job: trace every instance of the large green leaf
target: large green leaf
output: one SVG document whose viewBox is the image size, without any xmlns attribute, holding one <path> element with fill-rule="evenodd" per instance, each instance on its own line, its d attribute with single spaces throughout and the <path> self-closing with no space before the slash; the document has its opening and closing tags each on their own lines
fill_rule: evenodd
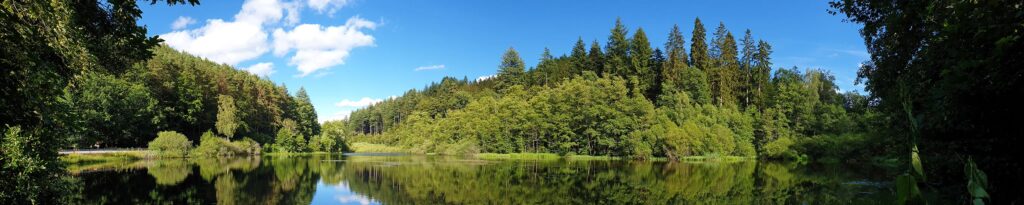
<svg viewBox="0 0 1024 205">
<path fill-rule="evenodd" d="M 917 177 L 919 177 L 922 181 L 926 181 L 926 177 L 925 177 L 921 160 L 918 153 L 919 152 L 917 147 L 916 144 L 913 147 L 911 157 L 911 161 L 913 169 Z"/>
</svg>

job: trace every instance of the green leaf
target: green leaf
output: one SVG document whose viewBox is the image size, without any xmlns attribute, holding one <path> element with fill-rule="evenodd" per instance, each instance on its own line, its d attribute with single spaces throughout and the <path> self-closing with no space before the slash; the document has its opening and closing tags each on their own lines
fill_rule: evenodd
<svg viewBox="0 0 1024 205">
<path fill-rule="evenodd" d="M 918 153 L 918 149 L 916 145 L 914 145 L 912 150 L 911 159 L 912 166 L 914 170 L 917 175 L 916 176 L 920 177 L 921 181 L 926 181 L 926 177 L 925 177 L 922 164 Z"/>
</svg>

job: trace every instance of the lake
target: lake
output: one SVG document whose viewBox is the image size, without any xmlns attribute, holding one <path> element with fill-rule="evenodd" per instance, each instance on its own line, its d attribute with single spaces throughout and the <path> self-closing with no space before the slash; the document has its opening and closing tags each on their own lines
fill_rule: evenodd
<svg viewBox="0 0 1024 205">
<path fill-rule="evenodd" d="M 167 159 L 68 167 L 70 173 L 78 179 L 84 203 L 109 204 L 137 204 L 141 203 L 176 204 L 576 204 L 887 204 L 892 203 L 894 190 L 890 182 L 894 174 L 883 169 L 865 166 L 821 165 L 804 165 L 789 163 L 748 161 L 734 162 L 651 162 L 611 160 L 575 161 L 558 160 L 538 161 L 493 161 L 462 157 L 385 154 L 325 155 L 184 159 Z"/>
</svg>

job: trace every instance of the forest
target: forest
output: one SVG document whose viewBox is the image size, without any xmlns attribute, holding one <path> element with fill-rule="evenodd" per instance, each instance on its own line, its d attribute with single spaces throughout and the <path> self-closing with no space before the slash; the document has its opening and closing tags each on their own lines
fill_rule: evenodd
<svg viewBox="0 0 1024 205">
<path fill-rule="evenodd" d="M 736 156 L 772 160 L 887 164 L 906 171 L 893 181 L 900 204 L 930 202 L 926 194 L 964 203 L 1020 204 L 1024 195 L 1020 146 L 1024 128 L 1018 118 L 1024 111 L 1014 96 L 1024 95 L 1024 1 L 906 1 L 834 0 L 828 12 L 858 26 L 870 57 L 858 70 L 858 82 L 865 84 L 865 93 L 840 92 L 830 71 L 814 68 L 789 68 L 771 63 L 772 44 L 755 38 L 751 30 L 734 33 L 721 22 L 710 31 L 698 18 L 688 37 L 676 25 L 667 35 L 666 45 L 652 45 L 642 27 L 631 29 L 617 19 L 605 41 L 577 39 L 570 53 L 557 56 L 546 50 L 537 65 L 528 66 L 511 46 L 499 60 L 495 77 L 479 80 L 451 77 L 353 112 L 347 120 L 319 123 L 307 93 L 301 87 L 293 94 L 285 87 L 266 79 L 169 48 L 137 22 L 143 14 L 137 3 L 198 6 L 198 0 L 81 0 L 27 1 L 3 0 L 0 9 L 0 165 L 0 201 L 15 204 L 67 204 L 79 180 L 67 174 L 57 150 L 82 148 L 145 147 L 176 155 L 226 155 L 271 152 L 345 151 L 354 142 L 384 144 L 409 152 L 457 155 L 477 153 L 553 153 L 561 155 L 614 156 L 640 160 L 663 159 L 670 161 L 699 156 Z"/>
<path fill-rule="evenodd" d="M 872 130 L 884 119 L 867 97 L 856 92 L 840 92 L 831 73 L 822 69 L 773 68 L 770 43 L 755 39 L 749 29 L 739 39 L 721 22 L 709 38 L 702 21 L 697 18 L 688 44 L 678 26 L 673 26 L 664 46 L 652 47 L 643 28 L 637 28 L 631 35 L 626 25 L 617 19 L 604 46 L 595 40 L 589 46 L 581 39 L 577 40 L 570 54 L 556 57 L 545 49 L 537 66 L 527 69 L 515 48 L 509 48 L 502 57 L 494 78 L 473 81 L 448 77 L 421 90 L 411 90 L 402 95 L 353 112 L 347 122 L 347 129 L 358 135 L 354 140 L 400 146 L 412 152 L 454 154 L 539 152 L 566 155 L 620 156 L 641 159 L 656 157 L 675 159 L 690 156 L 754 156 L 770 159 L 800 159 L 808 156 L 855 161 L 880 160 L 887 148 Z M 857 150 L 844 148 L 852 143 L 858 144 Z"/>
</svg>

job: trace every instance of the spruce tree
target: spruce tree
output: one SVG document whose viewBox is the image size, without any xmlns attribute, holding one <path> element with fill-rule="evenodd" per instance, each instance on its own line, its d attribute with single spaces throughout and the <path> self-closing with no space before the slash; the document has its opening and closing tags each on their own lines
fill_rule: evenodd
<svg viewBox="0 0 1024 205">
<path fill-rule="evenodd" d="M 300 87 L 295 97 L 297 121 L 297 126 L 296 131 L 306 137 L 311 137 L 320 134 L 320 126 L 317 120 L 318 117 L 309 97 L 304 87 Z"/>
<path fill-rule="evenodd" d="M 751 30 L 747 29 L 742 40 L 743 48 L 741 52 L 742 56 L 739 63 L 740 67 L 740 77 L 739 75 L 740 85 L 739 89 L 741 96 L 740 101 L 742 106 L 745 107 L 750 105 L 753 94 L 753 77 L 754 73 L 753 68 L 753 62 L 758 48 L 756 46 L 751 34 Z"/>
<path fill-rule="evenodd" d="M 709 57 L 707 41 L 705 40 L 706 36 L 706 32 L 704 26 L 698 17 L 695 21 L 695 25 L 692 34 L 691 38 L 690 59 L 690 66 L 698 69 L 702 71 L 707 72 L 708 67 L 710 67 L 711 63 L 711 58 Z"/>
<path fill-rule="evenodd" d="M 711 86 L 713 102 L 720 106 L 731 106 L 736 105 L 737 94 L 736 90 L 738 83 L 737 74 L 739 70 L 736 43 L 733 36 L 724 25 L 724 23 L 720 23 L 719 27 L 716 30 L 710 54 L 713 59 L 714 64 L 711 68 L 709 74 L 709 81 Z"/>
<path fill-rule="evenodd" d="M 655 79 L 656 75 L 650 67 L 654 66 L 650 64 L 653 54 L 648 40 L 645 33 L 642 28 L 638 28 L 631 39 L 629 55 L 631 64 L 630 69 L 627 73 L 627 76 L 636 76 L 639 80 L 637 89 L 646 94 L 650 92 L 650 89 L 654 88 Z M 651 99 L 655 96 L 646 96 Z"/>
<path fill-rule="evenodd" d="M 607 59 L 605 71 L 614 75 L 627 76 L 630 65 L 629 54 L 630 47 L 628 39 L 626 39 L 627 33 L 627 28 L 621 23 L 621 19 L 617 19 L 614 27 L 611 31 L 606 48 L 606 59 Z"/>
<path fill-rule="evenodd" d="M 673 27 L 669 34 L 668 40 L 665 44 L 665 51 L 668 57 L 668 62 L 672 64 L 681 63 L 686 64 L 688 60 L 687 59 L 687 54 L 685 48 L 685 42 L 684 38 L 679 29 L 678 25 L 673 25 Z M 672 65 L 674 67 L 678 66 Z"/>
<path fill-rule="evenodd" d="M 587 70 L 593 71 L 596 74 L 602 74 L 605 72 L 604 69 L 605 57 L 602 51 L 600 43 L 596 39 L 591 43 L 591 47 L 588 53 L 588 61 Z"/>
<path fill-rule="evenodd" d="M 760 109 L 764 109 L 767 108 L 767 94 L 770 78 L 771 67 L 770 56 L 772 52 L 771 47 L 768 43 L 762 40 L 758 42 L 757 51 L 753 60 L 753 74 L 751 85 L 752 83 L 752 104 L 756 106 Z"/>
<path fill-rule="evenodd" d="M 570 56 L 571 62 L 571 75 L 579 75 L 589 65 L 587 53 L 585 44 L 580 36 L 574 45 Z"/>
<path fill-rule="evenodd" d="M 513 48 L 511 47 L 503 54 L 502 59 L 497 75 L 498 82 L 497 83 L 498 90 L 503 90 L 514 85 L 523 85 L 524 83 L 525 72 L 524 63 L 518 52 Z"/>
</svg>

